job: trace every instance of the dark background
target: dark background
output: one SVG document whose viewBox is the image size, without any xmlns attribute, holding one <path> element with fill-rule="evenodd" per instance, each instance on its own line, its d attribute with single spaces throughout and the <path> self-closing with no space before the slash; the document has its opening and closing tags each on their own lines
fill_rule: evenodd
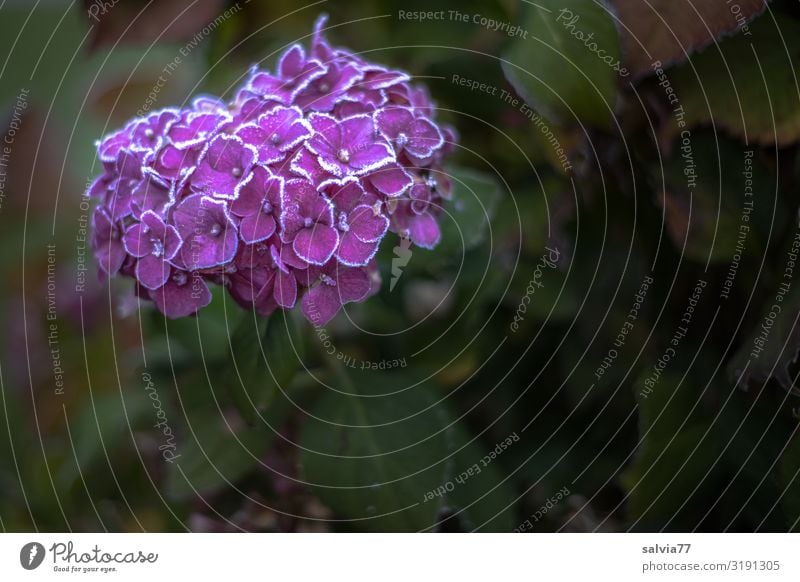
<svg viewBox="0 0 800 582">
<path fill-rule="evenodd" d="M 798 233 L 800 15 L 795 1 L 725 3 L 677 1 L 410 2 L 166 1 L 4 3 L 0 11 L 0 121 L 6 120 L 0 160 L 0 328 L 0 528 L 6 531 L 57 530 L 92 531 L 626 531 L 788 531 L 800 524 L 800 447 L 796 390 L 800 285 L 791 245 Z M 90 256 L 82 291 L 81 239 L 88 210 L 81 193 L 98 169 L 93 143 L 140 110 L 167 65 L 186 52 L 157 96 L 156 106 L 182 105 L 199 92 L 230 97 L 253 63 L 272 68 L 279 52 L 293 41 L 308 42 L 314 20 L 322 10 L 330 14 L 328 38 L 367 57 L 408 71 L 431 89 L 441 119 L 457 127 L 461 138 L 450 169 L 460 182 L 443 223 L 445 238 L 435 251 L 416 250 L 390 291 L 394 238 L 387 238 L 381 251 L 382 291 L 318 331 L 289 313 L 259 323 L 221 294 L 197 317 L 170 322 L 133 298 L 131 280 L 97 281 Z M 606 65 L 574 31 L 585 31 L 628 75 Z M 399 11 L 445 10 L 445 19 L 423 22 L 400 18 Z M 482 24 L 482 17 L 522 28 L 515 37 Z M 555 19 L 562 7 L 581 17 L 571 30 Z M 453 82 L 454 75 L 488 85 L 483 92 Z M 157 424 L 159 409 L 174 438 L 167 442 Z M 165 442 L 176 458 L 165 461 Z"/>
</svg>

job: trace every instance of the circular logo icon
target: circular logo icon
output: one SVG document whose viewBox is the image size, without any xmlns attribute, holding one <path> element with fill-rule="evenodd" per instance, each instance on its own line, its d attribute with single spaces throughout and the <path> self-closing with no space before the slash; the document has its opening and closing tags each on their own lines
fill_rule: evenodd
<svg viewBox="0 0 800 582">
<path fill-rule="evenodd" d="M 29 542 L 23 546 L 20 552 L 20 562 L 23 568 L 27 570 L 32 570 L 41 565 L 45 557 L 45 549 L 43 545 L 37 542 Z"/>
</svg>

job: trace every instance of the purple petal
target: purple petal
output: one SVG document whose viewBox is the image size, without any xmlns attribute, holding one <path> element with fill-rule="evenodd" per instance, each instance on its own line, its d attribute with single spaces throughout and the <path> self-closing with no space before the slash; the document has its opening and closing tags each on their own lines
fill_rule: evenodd
<svg viewBox="0 0 800 582">
<path fill-rule="evenodd" d="M 301 72 L 306 62 L 305 53 L 302 45 L 298 44 L 294 44 L 280 57 L 277 68 L 279 74 L 283 77 L 293 77 Z"/>
<path fill-rule="evenodd" d="M 355 208 L 348 216 L 349 229 L 357 238 L 363 242 L 375 242 L 380 240 L 385 234 L 388 229 L 389 221 L 382 213 L 376 212 L 376 208 L 368 205 L 362 205 Z"/>
<path fill-rule="evenodd" d="M 327 72 L 313 81 L 298 95 L 296 100 L 297 104 L 305 110 L 310 110 L 323 112 L 330 111 L 345 92 L 362 78 L 362 73 L 356 66 L 349 64 L 342 67 L 334 62 L 329 64 Z"/>
<path fill-rule="evenodd" d="M 138 258 L 146 256 L 150 254 L 152 249 L 152 245 L 149 234 L 146 233 L 146 227 L 142 224 L 134 224 L 126 231 L 123 240 L 124 247 L 128 254 L 134 257 Z"/>
<path fill-rule="evenodd" d="M 413 184 L 413 179 L 400 165 L 396 164 L 389 164 L 369 174 L 367 178 L 372 185 L 380 192 L 390 197 L 399 196 L 408 188 Z"/>
<path fill-rule="evenodd" d="M 371 283 L 369 275 L 365 269 L 361 268 L 348 268 L 337 266 L 335 269 L 336 289 L 338 289 L 338 295 L 342 303 L 357 302 L 365 298 L 371 289 Z"/>
<path fill-rule="evenodd" d="M 302 111 L 297 107 L 283 107 L 279 106 L 259 117 L 258 125 L 267 134 L 270 141 L 275 148 L 282 152 L 292 149 L 312 134 L 311 126 L 303 117 Z"/>
<path fill-rule="evenodd" d="M 158 289 L 166 283 L 170 275 L 171 266 L 161 257 L 157 257 L 150 254 L 139 259 L 137 263 L 135 272 L 137 280 L 146 288 L 152 290 Z"/>
<path fill-rule="evenodd" d="M 282 177 L 274 176 L 265 168 L 258 166 L 253 171 L 250 177 L 242 187 L 239 196 L 231 204 L 230 208 L 232 213 L 241 217 L 255 215 L 262 212 L 268 213 L 278 213 L 283 195 L 284 182 Z"/>
<path fill-rule="evenodd" d="M 320 284 L 309 289 L 303 297 L 301 304 L 301 308 L 304 315 L 308 321 L 317 327 L 324 326 L 337 314 L 341 307 L 341 303 L 333 287 L 324 284 Z"/>
<path fill-rule="evenodd" d="M 362 199 L 365 193 L 363 188 L 358 180 L 353 178 L 349 178 L 340 186 L 330 186 L 327 190 L 337 210 L 349 213 Z"/>
<path fill-rule="evenodd" d="M 329 226 L 317 224 L 309 228 L 303 228 L 297 233 L 293 241 L 293 249 L 299 257 L 310 264 L 321 265 L 325 264 L 333 255 L 339 242 L 339 235 L 337 230 Z"/>
<path fill-rule="evenodd" d="M 163 212 L 172 201 L 170 189 L 157 178 L 151 174 L 147 173 L 142 181 L 138 183 L 131 193 L 131 209 L 132 213 L 135 218 L 141 218 L 142 214 L 147 211 Z"/>
<path fill-rule="evenodd" d="M 311 182 L 316 189 L 320 189 L 326 184 L 339 182 L 337 177 L 323 169 L 315 155 L 305 148 L 300 148 L 292 159 L 290 166 L 291 171 Z"/>
<path fill-rule="evenodd" d="M 339 261 L 345 265 L 354 267 L 366 265 L 375 255 L 379 246 L 379 242 L 361 242 L 351 231 L 343 234 L 338 248 L 336 252 L 336 256 Z"/>
<path fill-rule="evenodd" d="M 263 164 L 269 164 L 278 162 L 284 158 L 284 154 L 271 142 L 269 134 L 256 124 L 252 123 L 241 126 L 234 135 L 242 139 L 243 142 L 254 147 L 258 153 L 258 163 Z"/>
<path fill-rule="evenodd" d="M 377 70 L 367 72 L 361 84 L 365 87 L 372 89 L 384 89 L 400 83 L 406 82 L 410 79 L 409 75 L 401 71 L 393 70 L 386 70 L 381 68 Z"/>
<path fill-rule="evenodd" d="M 156 290 L 149 291 L 150 298 L 156 303 L 159 310 L 169 318 L 176 318 L 185 317 L 193 314 L 210 303 L 212 296 L 205 282 L 199 275 L 175 270 L 165 285 Z"/>
<path fill-rule="evenodd" d="M 405 141 L 408 137 L 410 132 L 410 127 L 414 119 L 412 111 L 402 107 L 389 107 L 376 112 L 375 117 L 375 121 L 380 131 L 400 149 L 405 145 Z"/>
<path fill-rule="evenodd" d="M 273 216 L 269 214 L 258 213 L 243 218 L 240 224 L 240 234 L 243 241 L 250 244 L 266 240 L 274 234 L 276 227 L 276 222 Z"/>
<path fill-rule="evenodd" d="M 438 223 L 429 212 L 413 217 L 410 223 L 410 237 L 414 244 L 424 248 L 431 249 L 435 247 L 438 243 L 441 235 Z"/>
<path fill-rule="evenodd" d="M 297 282 L 293 274 L 278 270 L 275 278 L 274 295 L 274 299 L 279 306 L 289 309 L 295 306 L 297 295 Z"/>
<path fill-rule="evenodd" d="M 361 175 L 382 167 L 395 161 L 395 155 L 393 150 L 388 144 L 382 143 L 375 143 L 362 148 L 350 153 L 349 165 L 355 169 L 357 175 Z"/>
<path fill-rule="evenodd" d="M 333 205 L 316 191 L 309 181 L 299 179 L 293 179 L 286 182 L 284 186 L 284 198 L 282 202 L 281 224 L 283 229 L 283 242 L 291 242 L 296 232 L 302 228 L 312 227 L 314 224 L 331 225 L 333 221 Z"/>
<path fill-rule="evenodd" d="M 93 214 L 93 230 L 92 247 L 100 268 L 103 272 L 111 276 L 117 273 L 121 268 L 126 256 L 126 252 L 122 243 L 120 230 L 116 223 L 112 221 L 102 209 L 98 207 Z"/>
<path fill-rule="evenodd" d="M 409 128 L 409 135 L 405 146 L 406 152 L 418 158 L 427 158 L 443 145 L 444 139 L 440 131 L 430 120 L 423 118 L 418 118 L 413 121 Z"/>
</svg>

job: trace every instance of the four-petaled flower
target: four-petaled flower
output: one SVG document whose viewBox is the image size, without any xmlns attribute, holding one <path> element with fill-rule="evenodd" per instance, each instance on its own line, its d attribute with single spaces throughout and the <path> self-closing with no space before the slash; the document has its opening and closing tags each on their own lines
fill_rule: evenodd
<svg viewBox="0 0 800 582">
<path fill-rule="evenodd" d="M 335 224 L 340 233 L 340 243 L 336 253 L 337 259 L 343 264 L 350 266 L 364 266 L 372 259 L 377 251 L 379 244 L 389 227 L 389 220 L 383 214 L 381 200 L 374 194 L 366 193 L 358 181 L 352 180 L 340 187 L 332 187 L 331 199 L 335 206 Z"/>
<path fill-rule="evenodd" d="M 284 179 L 280 176 L 273 175 L 265 168 L 259 166 L 254 169 L 251 179 L 242 187 L 238 198 L 231 205 L 231 213 L 241 218 L 239 226 L 239 232 L 242 240 L 246 243 L 256 243 L 271 237 L 276 232 L 276 218 L 280 213 L 284 189 Z"/>
<path fill-rule="evenodd" d="M 350 175 L 360 176 L 395 161 L 395 154 L 391 147 L 375 130 L 373 119 L 368 115 L 357 115 L 341 120 L 326 114 L 313 114 L 308 118 L 315 133 L 305 144 L 309 151 L 316 155 L 320 165 L 327 171 L 339 177 Z"/>
<path fill-rule="evenodd" d="M 376 124 L 382 134 L 394 144 L 396 151 L 405 153 L 416 165 L 421 165 L 429 161 L 434 152 L 443 145 L 443 137 L 437 126 L 425 117 L 415 117 L 411 110 L 403 107 L 390 107 L 378 111 L 374 114 Z"/>
<path fill-rule="evenodd" d="M 286 182 L 284 186 L 284 196 L 282 218 L 282 240 L 286 243 L 291 243 L 296 254 L 309 264 L 318 265 L 324 264 L 333 256 L 339 242 L 338 232 L 333 226 L 333 206 L 329 200 L 315 190 L 309 182 L 301 179 L 294 179 Z"/>
<path fill-rule="evenodd" d="M 145 287 L 152 290 L 158 289 L 166 283 L 171 271 L 171 267 L 169 261 L 175 257 L 182 243 L 180 235 L 174 226 L 166 224 L 160 216 L 149 209 L 141 215 L 141 222 L 130 227 L 125 234 L 123 240 L 127 253 L 138 259 L 135 270 L 137 280 Z"/>
<path fill-rule="evenodd" d="M 186 198 L 177 205 L 173 214 L 173 221 L 183 243 L 179 253 L 174 260 L 179 266 L 188 270 L 202 270 L 220 266 L 231 261 L 235 255 L 238 246 L 236 225 L 232 221 L 224 201 L 218 200 L 202 194 L 195 194 Z"/>
<path fill-rule="evenodd" d="M 257 123 L 242 125 L 236 133 L 244 142 L 253 146 L 258 151 L 258 163 L 263 164 L 273 164 L 279 162 L 285 158 L 287 153 L 310 136 L 312 132 L 310 125 L 304 118 L 302 110 L 295 106 L 291 107 L 278 106 L 259 117 Z"/>
<path fill-rule="evenodd" d="M 277 68 L 277 76 L 273 76 L 265 72 L 256 72 L 248 84 L 249 91 L 266 99 L 273 99 L 287 105 L 291 105 L 297 94 L 308 86 L 315 79 L 325 74 L 325 67 L 316 59 L 306 57 L 303 47 L 296 43 L 280 58 Z"/>
<path fill-rule="evenodd" d="M 240 137 L 221 134 L 213 138 L 202 154 L 197 167 L 191 177 L 192 188 L 220 198 L 235 199 L 238 195 L 239 190 L 245 182 L 258 157 L 258 153 L 254 147 L 243 142 Z"/>
</svg>

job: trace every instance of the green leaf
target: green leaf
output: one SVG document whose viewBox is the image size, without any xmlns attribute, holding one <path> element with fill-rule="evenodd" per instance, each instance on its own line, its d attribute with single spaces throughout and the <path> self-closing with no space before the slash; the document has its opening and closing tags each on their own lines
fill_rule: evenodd
<svg viewBox="0 0 800 582">
<path fill-rule="evenodd" d="M 234 403 L 246 421 L 251 425 L 256 423 L 260 413 L 267 408 L 279 392 L 287 390 L 297 371 L 304 352 L 304 345 L 298 333 L 297 325 L 292 314 L 280 310 L 269 319 L 254 317 L 252 313 L 245 313 L 230 337 L 230 352 L 229 369 L 226 375 L 226 383 Z"/>
<path fill-rule="evenodd" d="M 529 105 L 545 117 L 563 123 L 573 123 L 576 119 L 582 123 L 604 127 L 610 124 L 617 94 L 617 75 L 626 73 L 620 63 L 619 41 L 613 21 L 605 7 L 593 0 L 542 0 L 526 6 L 527 13 L 521 27 L 529 34 L 515 39 L 502 65 L 508 80 Z"/>
<path fill-rule="evenodd" d="M 799 73 L 796 56 L 800 51 L 800 36 L 795 22 L 777 13 L 773 18 L 760 18 L 751 25 L 751 35 L 739 34 L 703 51 L 691 58 L 690 62 L 670 71 L 669 77 L 686 115 L 686 125 L 711 124 L 751 143 L 768 145 L 776 143 L 780 146 L 791 144 L 800 137 L 800 102 L 797 95 L 796 77 Z"/>
<path fill-rule="evenodd" d="M 671 520 L 672 528 L 695 527 L 708 505 L 707 498 L 720 482 L 723 467 L 717 462 L 724 448 L 726 427 L 715 425 L 714 430 L 708 430 L 708 421 L 700 415 L 702 407 L 695 405 L 700 389 L 691 378 L 663 374 L 652 387 L 645 384 L 646 378 L 654 378 L 649 369 L 634 385 L 639 406 L 640 446 L 634 462 L 622 476 L 622 483 L 629 491 L 627 510 L 629 520 L 635 523 L 635 528 L 647 530 Z"/>
<path fill-rule="evenodd" d="M 762 383 L 772 376 L 783 387 L 788 390 L 794 387 L 790 367 L 796 362 L 800 346 L 800 325 L 796 325 L 800 312 L 800 286 L 786 290 L 775 285 L 773 298 L 778 297 L 781 299 L 767 300 L 762 312 L 753 329 L 729 364 L 728 371 L 732 381 L 736 381 L 741 374 L 741 386 L 746 387 L 751 383 Z"/>
<path fill-rule="evenodd" d="M 452 199 L 444 203 L 444 212 L 440 221 L 442 232 L 441 242 L 437 249 L 437 254 L 458 256 L 482 243 L 486 237 L 500 199 L 501 189 L 500 185 L 492 175 L 466 168 L 450 167 L 446 171 L 453 185 Z"/>
<path fill-rule="evenodd" d="M 67 487 L 75 485 L 83 474 L 85 476 L 98 466 L 107 464 L 107 454 L 113 459 L 126 442 L 131 444 L 132 432 L 138 429 L 142 424 L 147 425 L 147 415 L 151 414 L 152 423 L 157 422 L 153 402 L 143 389 L 144 381 L 138 386 L 134 385 L 126 386 L 124 393 L 112 392 L 103 392 L 94 395 L 76 415 L 68 418 L 70 442 L 66 460 L 59 470 L 57 479 L 60 485 Z M 130 450 L 125 454 L 134 454 Z"/>
<path fill-rule="evenodd" d="M 258 466 L 259 459 L 268 449 L 273 442 L 276 426 L 289 408 L 277 407 L 271 413 L 272 421 L 269 427 L 251 428 L 239 427 L 216 411 L 199 414 L 189 419 L 182 438 L 178 439 L 174 454 L 174 460 L 169 463 L 166 482 L 166 491 L 170 498 L 179 501 L 185 501 L 197 495 L 207 495 L 230 488 L 244 476 Z"/>
<path fill-rule="evenodd" d="M 515 433 L 499 441 L 491 448 L 485 447 L 477 441 L 469 442 L 470 436 L 463 426 L 457 425 L 450 431 L 451 448 L 459 449 L 453 458 L 450 480 L 454 485 L 453 491 L 446 495 L 445 501 L 458 520 L 461 531 L 510 532 L 517 525 L 515 499 L 516 495 L 500 466 L 499 457 L 513 447 L 518 446 L 519 436 Z"/>
<path fill-rule="evenodd" d="M 697 131 L 687 138 L 685 149 L 678 142 L 663 164 L 653 168 L 653 183 L 665 186 L 657 201 L 662 206 L 668 233 L 677 251 L 683 253 L 684 257 L 698 262 L 729 263 L 736 254 L 760 257 L 761 247 L 755 223 L 769 210 L 765 205 L 752 205 L 753 196 L 745 197 L 745 178 L 742 171 L 747 166 L 752 184 L 757 184 L 765 191 L 773 191 L 775 179 L 761 164 L 753 152 L 737 142 L 706 131 Z M 714 171 L 691 170 L 683 152 L 690 154 L 692 163 L 715 159 Z M 691 172 L 691 177 L 687 178 L 686 170 Z"/>
<path fill-rule="evenodd" d="M 794 532 L 800 531 L 800 439 L 795 431 L 780 462 L 779 478 L 782 489 L 781 505 L 785 514 L 787 530 Z"/>
<path fill-rule="evenodd" d="M 461 529 L 476 529 L 509 531 L 513 528 L 512 508 L 505 507 L 514 498 L 508 484 L 501 484 L 500 464 L 493 458 L 485 467 L 481 462 L 489 452 L 476 443 L 469 444 L 468 433 L 451 419 L 455 418 L 426 386 L 410 381 L 402 374 L 346 373 L 342 367 L 339 373 L 342 385 L 327 391 L 317 403 L 301 434 L 301 461 L 304 477 L 312 486 L 316 494 L 342 518 L 352 520 L 352 528 L 373 531 L 417 531 L 442 527 L 442 521 L 455 520 Z M 455 478 L 476 463 L 483 470 L 460 483 Z"/>
<path fill-rule="evenodd" d="M 304 477 L 320 498 L 343 518 L 353 520 L 352 526 L 360 530 L 381 531 L 419 531 L 434 524 L 438 507 L 436 502 L 424 500 L 426 493 L 435 489 L 442 483 L 447 450 L 442 417 L 430 406 L 434 400 L 425 386 L 392 390 L 387 385 L 388 375 L 353 374 L 362 384 L 357 392 L 348 378 L 334 389 L 327 389 L 313 409 L 313 417 L 308 420 L 301 433 L 301 463 Z"/>
</svg>

